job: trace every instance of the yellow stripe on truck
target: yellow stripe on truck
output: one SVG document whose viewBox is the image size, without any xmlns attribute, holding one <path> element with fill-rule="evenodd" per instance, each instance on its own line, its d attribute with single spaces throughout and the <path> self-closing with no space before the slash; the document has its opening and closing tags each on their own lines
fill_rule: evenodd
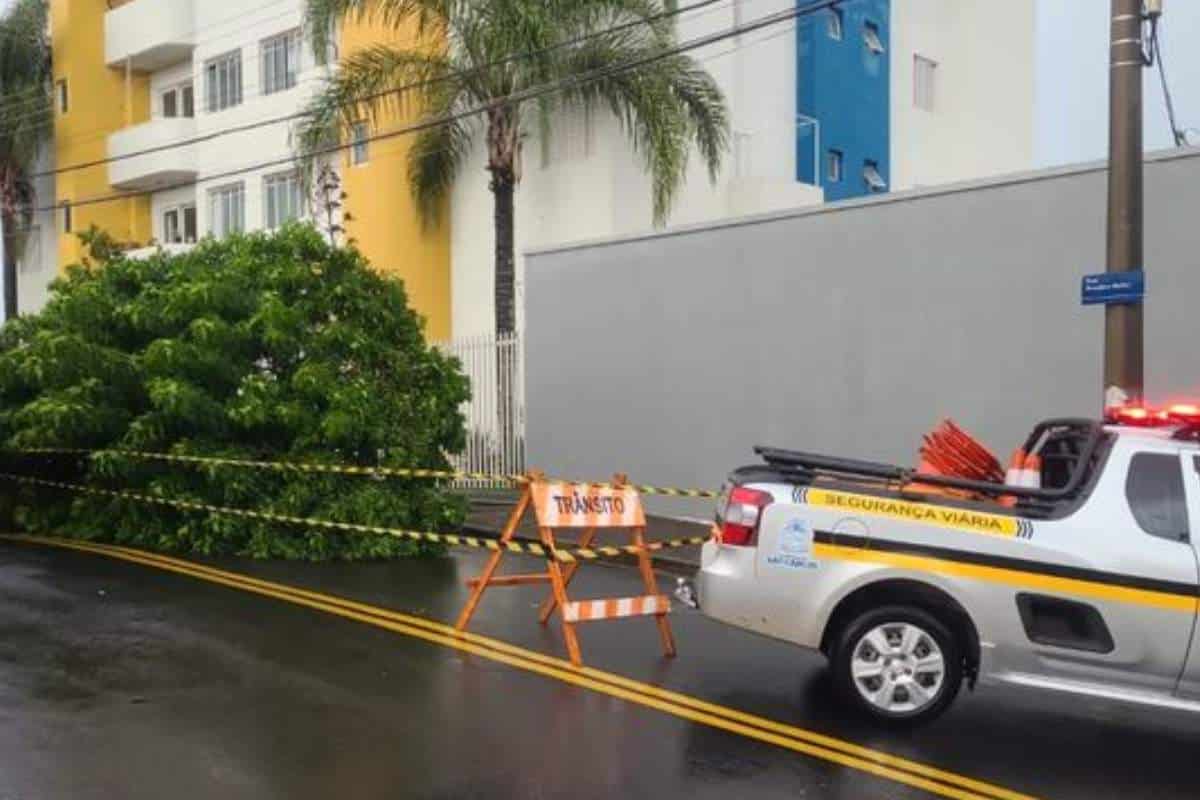
<svg viewBox="0 0 1200 800">
<path fill-rule="evenodd" d="M 1012 586 L 1016 588 L 1042 590 L 1098 599 L 1148 606 L 1162 609 L 1191 613 L 1197 613 L 1197 597 L 1134 588 L 1105 583 L 1054 576 L 1006 568 L 986 566 L 924 556 L 820 543 L 814 543 L 813 551 L 816 558 L 876 564 L 914 571 L 933 573 Z"/>
</svg>

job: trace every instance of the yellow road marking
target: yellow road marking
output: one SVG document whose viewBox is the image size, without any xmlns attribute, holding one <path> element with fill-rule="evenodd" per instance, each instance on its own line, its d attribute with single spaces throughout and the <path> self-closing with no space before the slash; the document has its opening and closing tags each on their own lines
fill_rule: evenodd
<svg viewBox="0 0 1200 800">
<path fill-rule="evenodd" d="M 162 555 L 116 546 L 32 536 L 0 536 L 4 540 L 27 542 L 97 554 L 160 569 L 304 606 L 479 656 L 693 721 L 928 791 L 933 794 L 965 800 L 1033 800 L 1028 795 L 827 736 L 693 698 L 593 668 L 576 669 L 567 661 L 475 634 L 457 632 L 451 626 L 385 609 Z"/>
<path fill-rule="evenodd" d="M 818 543 L 813 548 L 815 557 L 892 566 L 913 570 L 961 577 L 1029 589 L 1035 588 L 1094 598 L 1141 605 L 1195 614 L 1197 610 L 1198 598 L 1085 580 L 1060 577 L 1019 570 L 966 563 L 938 558 Z"/>
</svg>

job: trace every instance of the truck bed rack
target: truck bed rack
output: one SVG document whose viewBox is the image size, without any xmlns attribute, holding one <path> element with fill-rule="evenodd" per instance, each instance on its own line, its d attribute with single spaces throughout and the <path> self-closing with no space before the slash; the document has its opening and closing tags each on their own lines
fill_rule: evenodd
<svg viewBox="0 0 1200 800">
<path fill-rule="evenodd" d="M 1011 496 L 1033 504 L 1056 503 L 1073 497 L 1083 487 L 1094 457 L 1105 437 L 1103 426 L 1096 420 L 1066 418 L 1048 420 L 1036 426 L 1026 442 L 1025 449 L 1030 452 L 1053 436 L 1066 433 L 1083 439 L 1078 454 L 1070 468 L 1069 476 L 1064 485 L 1048 488 L 1015 487 L 1006 484 L 919 473 L 912 469 L 894 465 L 756 445 L 755 452 L 769 466 L 807 483 L 822 477 L 837 480 L 858 480 L 867 479 L 897 484 L 899 489 L 911 484 L 942 487 L 980 493 L 992 496 Z"/>
</svg>

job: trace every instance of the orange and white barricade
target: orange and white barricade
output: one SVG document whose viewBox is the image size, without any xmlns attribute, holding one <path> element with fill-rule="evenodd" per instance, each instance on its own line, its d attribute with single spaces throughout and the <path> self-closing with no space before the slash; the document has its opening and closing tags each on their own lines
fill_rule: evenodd
<svg viewBox="0 0 1200 800">
<path fill-rule="evenodd" d="M 616 475 L 611 485 L 601 486 L 548 481 L 536 473 L 531 475 L 501 535 L 498 549 L 491 554 L 481 574 L 467 583 L 473 589 L 456 625 L 457 631 L 465 630 L 485 591 L 490 587 L 549 583 L 552 591 L 540 607 L 539 620 L 544 625 L 557 608 L 568 654 L 575 667 L 582 663 L 575 625 L 582 622 L 638 616 L 655 616 L 664 652 L 668 657 L 676 654 L 673 636 L 667 616 L 670 610 L 669 598 L 659 593 L 645 541 L 646 520 L 639 493 L 627 483 L 624 475 Z M 577 545 L 585 550 L 591 546 L 599 530 L 625 530 L 630 533 L 646 594 L 635 597 L 572 601 L 566 593 L 578 569 L 578 562 L 563 564 L 556 556 L 555 529 L 582 529 Z M 502 558 L 508 551 L 505 545 L 511 541 L 531 505 L 534 509 L 540 541 L 547 554 L 547 571 L 543 573 L 504 575 L 495 574 Z"/>
</svg>

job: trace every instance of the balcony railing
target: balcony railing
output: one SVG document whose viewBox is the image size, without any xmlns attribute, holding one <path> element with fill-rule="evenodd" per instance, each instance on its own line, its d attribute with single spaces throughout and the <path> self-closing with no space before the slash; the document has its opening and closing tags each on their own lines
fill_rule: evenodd
<svg viewBox="0 0 1200 800">
<path fill-rule="evenodd" d="M 195 179 L 197 175 L 195 145 L 178 144 L 196 136 L 196 122 L 194 118 L 180 117 L 175 118 L 162 118 L 121 130 L 109 136 L 108 142 L 109 170 L 109 183 L 115 188 L 125 190 L 153 190 Z"/>
<path fill-rule="evenodd" d="M 129 65 L 135 71 L 151 71 L 189 59 L 195 46 L 195 27 L 194 0 L 133 0 L 119 5 L 115 4 L 105 15 L 106 64 L 113 67 Z"/>
</svg>

